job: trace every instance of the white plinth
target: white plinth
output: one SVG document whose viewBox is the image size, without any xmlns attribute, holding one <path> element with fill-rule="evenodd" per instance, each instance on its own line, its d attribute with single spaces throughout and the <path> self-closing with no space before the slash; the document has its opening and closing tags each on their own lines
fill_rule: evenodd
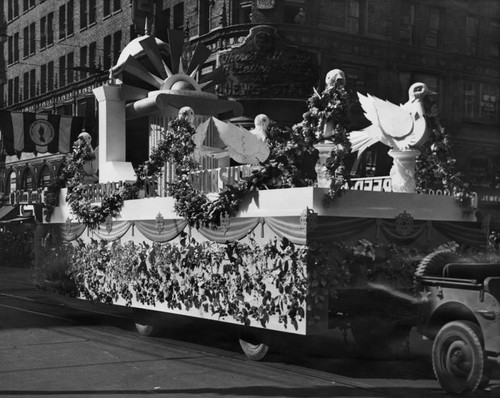
<svg viewBox="0 0 500 398">
<path fill-rule="evenodd" d="M 112 161 L 110 162 L 106 162 L 100 166 L 99 171 L 99 183 L 117 182 L 121 181 L 128 182 L 136 182 L 136 175 L 132 165 L 130 162 Z"/>
</svg>

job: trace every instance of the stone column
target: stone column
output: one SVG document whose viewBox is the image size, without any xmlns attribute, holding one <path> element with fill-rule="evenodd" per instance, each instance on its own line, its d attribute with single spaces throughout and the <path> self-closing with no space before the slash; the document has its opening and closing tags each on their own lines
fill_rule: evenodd
<svg viewBox="0 0 500 398">
<path fill-rule="evenodd" d="M 102 183 L 124 181 L 132 182 L 136 180 L 135 174 L 131 162 L 125 162 L 126 137 L 125 112 L 125 101 L 122 97 L 121 92 L 121 85 L 117 84 L 108 84 L 92 90 L 98 102 L 99 110 L 99 148 L 98 152 L 99 168 L 99 182 Z"/>
</svg>

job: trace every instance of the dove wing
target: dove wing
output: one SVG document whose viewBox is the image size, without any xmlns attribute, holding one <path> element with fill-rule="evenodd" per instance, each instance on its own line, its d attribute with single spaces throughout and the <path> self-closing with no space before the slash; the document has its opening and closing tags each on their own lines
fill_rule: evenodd
<svg viewBox="0 0 500 398">
<path fill-rule="evenodd" d="M 413 131 L 413 116 L 404 108 L 387 101 L 381 100 L 376 97 L 372 97 L 374 107 L 378 116 L 379 125 L 384 133 L 393 138 L 399 139 L 408 135 Z"/>
<path fill-rule="evenodd" d="M 378 126 L 380 124 L 378 116 L 377 111 L 375 108 L 373 100 L 375 97 L 369 96 L 371 95 L 365 96 L 359 92 L 357 93 L 359 101 L 367 119 L 374 125 Z"/>
<path fill-rule="evenodd" d="M 247 130 L 230 123 L 223 122 L 215 118 L 212 118 L 221 139 L 227 147 L 226 148 L 231 158 L 240 163 L 257 164 L 266 160 L 270 153 L 269 149 L 265 143 L 260 140 Z"/>
</svg>

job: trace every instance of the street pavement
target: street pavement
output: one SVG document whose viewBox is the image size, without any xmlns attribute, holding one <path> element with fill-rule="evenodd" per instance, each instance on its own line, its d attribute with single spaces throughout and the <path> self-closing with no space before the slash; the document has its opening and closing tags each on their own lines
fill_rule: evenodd
<svg viewBox="0 0 500 398">
<path fill-rule="evenodd" d="M 447 397 L 433 377 L 429 357 L 430 345 L 413 332 L 408 356 L 394 360 L 371 360 L 363 357 L 350 338 L 332 330 L 320 336 L 297 337 L 278 334 L 272 340 L 271 352 L 263 362 L 248 361 L 238 349 L 235 327 L 217 322 L 201 321 L 185 317 L 164 316 L 165 328 L 159 337 L 141 337 L 135 331 L 130 308 L 99 305 L 33 288 L 30 269 L 0 267 L 0 397 L 21 396 L 87 397 L 92 396 L 143 396 L 153 394 L 170 397 L 334 397 Z M 500 395 L 500 383 L 495 382 L 487 391 L 480 391 L 467 396 L 492 398 Z"/>
</svg>

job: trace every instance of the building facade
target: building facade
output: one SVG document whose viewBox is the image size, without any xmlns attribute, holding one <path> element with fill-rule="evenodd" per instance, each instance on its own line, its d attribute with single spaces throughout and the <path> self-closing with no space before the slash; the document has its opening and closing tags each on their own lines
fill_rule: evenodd
<svg viewBox="0 0 500 398">
<path fill-rule="evenodd" d="M 116 61 L 121 50 L 136 34 L 145 30 L 167 42 L 167 29 L 183 30 L 189 45 L 185 55 L 188 59 L 199 41 L 209 47 L 213 52 L 199 72 L 201 77 L 216 74 L 221 65 L 226 80 L 215 88 L 218 94 L 241 101 L 250 120 L 259 113 L 266 113 L 277 123 L 290 124 L 300 121 L 313 87 L 323 88 L 322 77 L 333 68 L 345 70 L 348 88 L 356 99 L 356 92 L 369 93 L 398 104 L 408 100 L 407 89 L 413 82 L 422 81 L 438 94 L 441 121 L 454 145 L 458 168 L 478 194 L 480 209 L 485 214 L 492 214 L 498 224 L 500 201 L 500 113 L 498 102 L 500 87 L 500 3 L 493 0 L 324 0 L 156 0 L 145 1 L 109 0 L 105 1 L 85 0 L 5 0 L 0 31 L 4 26 L 3 58 L 0 62 L 0 109 L 85 116 L 85 129 L 96 137 L 96 107 L 91 90 L 107 78 L 107 71 Z M 388 166 L 384 148 L 377 147 L 366 153 L 356 172 L 362 176 L 386 173 Z M 18 186 L 22 186 L 24 170 L 38 161 L 38 174 L 45 161 L 39 159 L 28 161 L 11 159 L 6 165 L 0 188 L 5 192 L 15 186 L 9 178 L 15 172 Z M 353 128 L 363 127 L 366 122 L 359 107 L 353 109 Z M 33 174 L 34 184 L 37 188 L 41 177 Z"/>
</svg>

